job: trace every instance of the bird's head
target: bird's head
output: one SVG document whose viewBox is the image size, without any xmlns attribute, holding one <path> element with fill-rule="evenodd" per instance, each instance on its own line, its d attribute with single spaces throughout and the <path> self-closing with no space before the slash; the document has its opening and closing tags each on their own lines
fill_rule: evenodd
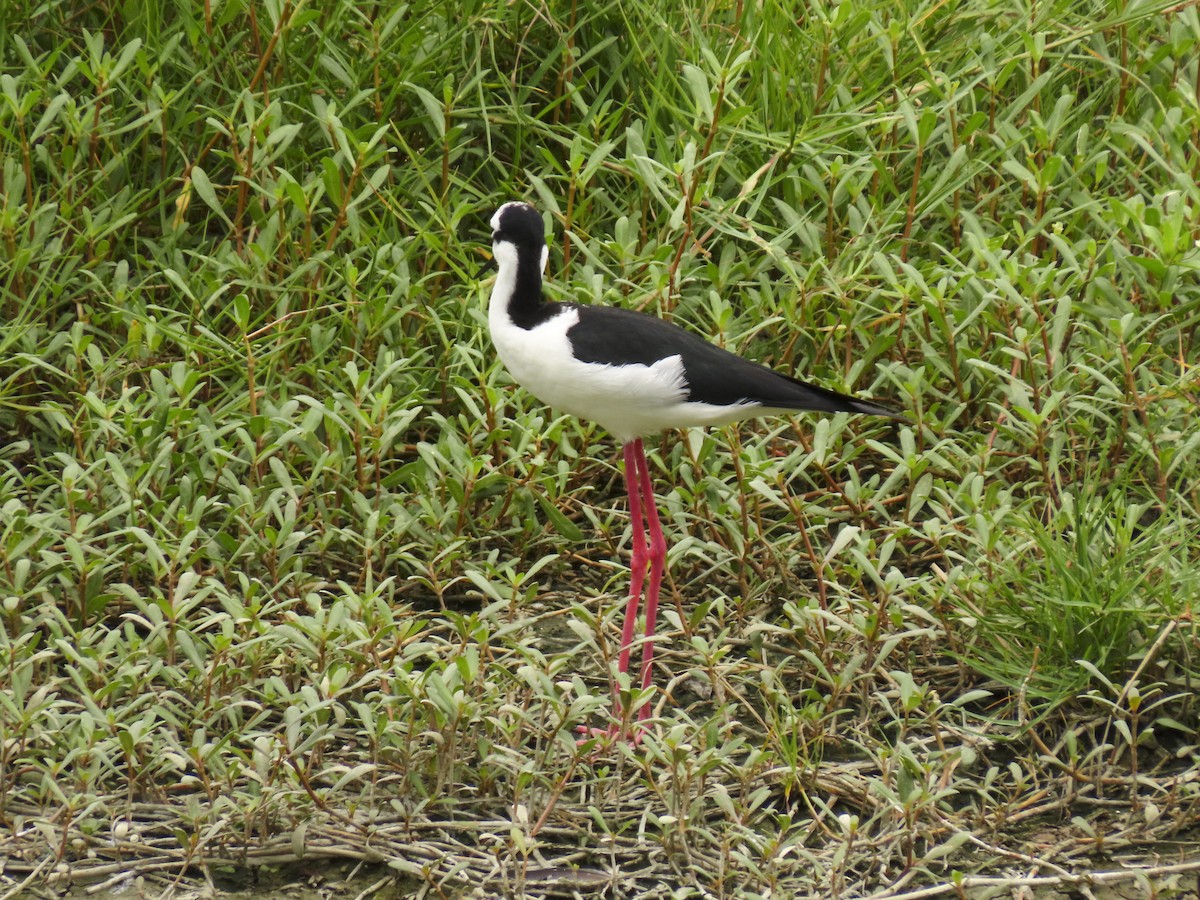
<svg viewBox="0 0 1200 900">
<path fill-rule="evenodd" d="M 548 257 L 544 224 L 541 214 L 529 204 L 515 201 L 503 204 L 491 218 L 493 257 L 494 263 L 502 269 L 510 266 L 515 269 L 521 260 L 527 260 L 539 266 L 539 272 L 544 271 Z"/>
</svg>

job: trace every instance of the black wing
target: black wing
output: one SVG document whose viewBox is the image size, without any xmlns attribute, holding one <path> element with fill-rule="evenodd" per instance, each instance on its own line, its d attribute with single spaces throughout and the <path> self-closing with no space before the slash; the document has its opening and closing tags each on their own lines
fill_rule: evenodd
<svg viewBox="0 0 1200 900">
<path fill-rule="evenodd" d="M 574 305 L 580 320 L 567 333 L 575 355 L 582 361 L 617 365 L 638 364 L 651 365 L 664 358 L 680 355 L 684 367 L 689 400 L 717 405 L 733 405 L 749 401 L 773 408 L 835 412 L 842 411 L 905 418 L 902 414 L 884 406 L 851 397 L 804 382 L 735 355 L 670 322 L 643 313 L 616 307 Z"/>
</svg>

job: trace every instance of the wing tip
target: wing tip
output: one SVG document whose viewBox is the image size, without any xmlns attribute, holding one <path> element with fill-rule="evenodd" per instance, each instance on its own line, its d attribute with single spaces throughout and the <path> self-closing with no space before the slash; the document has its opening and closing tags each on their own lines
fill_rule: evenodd
<svg viewBox="0 0 1200 900">
<path fill-rule="evenodd" d="M 886 405 L 877 403 L 873 401 L 856 398 L 852 398 L 848 411 L 863 414 L 890 418 L 906 424 L 915 424 L 914 419 L 907 413 Z"/>
</svg>

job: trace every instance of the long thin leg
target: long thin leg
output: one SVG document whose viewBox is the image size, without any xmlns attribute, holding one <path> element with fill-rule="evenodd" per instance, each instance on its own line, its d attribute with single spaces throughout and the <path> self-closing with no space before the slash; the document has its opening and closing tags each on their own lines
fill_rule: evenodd
<svg viewBox="0 0 1200 900">
<path fill-rule="evenodd" d="M 624 445 L 625 474 L 632 526 L 631 586 L 623 626 L 622 640 L 618 660 L 618 672 L 623 674 L 628 671 L 634 633 L 648 560 L 641 494 L 640 471 L 644 464 L 644 452 L 640 438 Z"/>
<path fill-rule="evenodd" d="M 633 635 L 637 620 L 649 558 L 645 531 L 642 473 L 648 478 L 642 441 L 636 438 L 623 446 L 625 474 L 632 528 L 631 584 L 625 614 L 618 660 L 618 673 L 624 674 L 628 672 L 633 642 Z M 602 735 L 611 739 L 621 734 L 620 726 L 613 726 L 608 729 L 595 729 L 580 725 L 578 731 L 586 736 L 584 741 Z M 619 722 L 624 722 L 624 710 L 620 708 L 619 689 L 614 683 L 615 711 Z M 654 533 L 661 535 L 656 515 L 654 521 Z M 653 497 L 650 496 L 650 511 L 654 514 Z M 639 737 L 635 729 L 633 737 L 635 743 Z M 652 584 L 657 584 L 652 571 Z"/>
<path fill-rule="evenodd" d="M 641 442 L 636 445 L 640 458 L 638 462 L 639 485 L 648 523 L 650 541 L 648 551 L 650 567 L 650 579 L 646 594 L 646 621 L 641 674 L 641 686 L 643 690 L 649 688 L 653 682 L 652 664 L 654 655 L 656 623 L 660 591 L 665 565 L 667 546 L 659 520 L 650 472 Z M 650 704 L 642 706 L 639 719 L 645 719 L 650 714 Z"/>
<path fill-rule="evenodd" d="M 644 690 L 652 684 L 653 645 L 660 589 L 665 562 L 666 546 L 658 516 L 648 464 L 641 439 L 636 439 L 624 445 L 625 475 L 631 519 L 632 535 L 631 585 L 623 624 L 621 645 L 618 658 L 618 674 L 628 673 L 635 629 L 648 567 L 651 579 L 646 594 L 646 622 L 642 664 L 640 671 L 640 685 Z M 606 732 L 580 727 L 582 733 L 593 736 Z M 639 720 L 649 716 L 649 705 L 642 707 Z M 650 540 L 648 547 L 646 537 L 646 521 L 648 517 Z M 637 741 L 640 736 L 635 728 L 632 740 Z M 623 709 L 615 710 L 624 719 Z M 612 737 L 617 733 L 611 730 L 607 734 Z"/>
</svg>

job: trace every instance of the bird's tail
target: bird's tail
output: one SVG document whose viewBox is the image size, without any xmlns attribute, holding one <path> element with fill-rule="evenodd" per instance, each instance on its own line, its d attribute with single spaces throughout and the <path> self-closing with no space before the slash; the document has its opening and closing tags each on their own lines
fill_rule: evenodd
<svg viewBox="0 0 1200 900">
<path fill-rule="evenodd" d="M 888 406 L 846 395 L 788 376 L 782 376 L 793 384 L 784 406 L 791 409 L 830 412 L 848 412 L 886 417 L 911 423 L 912 419 L 905 413 Z"/>
<path fill-rule="evenodd" d="M 911 423 L 911 418 L 905 413 L 887 406 L 856 398 L 848 398 L 846 411 L 892 418 L 898 420 Z"/>
</svg>

